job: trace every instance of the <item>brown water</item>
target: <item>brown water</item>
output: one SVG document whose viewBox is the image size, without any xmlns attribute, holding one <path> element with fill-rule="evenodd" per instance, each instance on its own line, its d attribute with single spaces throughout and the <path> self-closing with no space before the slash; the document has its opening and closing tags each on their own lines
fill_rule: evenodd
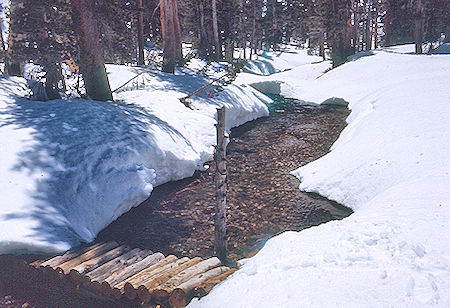
<svg viewBox="0 0 450 308">
<path fill-rule="evenodd" d="M 345 107 L 309 105 L 303 102 L 276 97 L 277 103 L 271 106 L 271 116 L 248 123 L 233 130 L 228 148 L 228 227 L 230 261 L 250 256 L 257 252 L 269 238 L 286 230 L 299 230 L 328 221 L 342 218 L 350 214 L 350 210 L 316 195 L 303 193 L 298 189 L 299 181 L 288 173 L 293 170 L 326 154 L 344 127 L 348 111 Z M 111 224 L 99 234 L 97 241 L 114 240 L 133 247 L 142 247 L 168 254 L 209 257 L 213 254 L 214 181 L 212 168 L 205 172 L 198 172 L 191 178 L 166 184 L 156 188 L 150 198 Z M 0 256 L 0 307 L 133 307 L 132 303 L 123 302 L 107 303 L 79 295 L 63 281 L 53 281 L 31 275 L 26 264 L 41 257 L 37 256 Z"/>
<path fill-rule="evenodd" d="M 230 141 L 227 149 L 228 171 L 228 207 L 227 220 L 229 255 L 231 261 L 250 256 L 257 252 L 269 238 L 284 231 L 293 230 L 297 231 L 335 219 L 340 219 L 351 214 L 351 210 L 317 195 L 304 193 L 298 189 L 299 181 L 290 174 L 291 171 L 326 154 L 345 126 L 345 120 L 348 115 L 347 107 L 337 106 L 323 106 L 311 104 L 296 100 L 275 97 L 276 103 L 270 106 L 271 115 L 245 124 L 232 130 Z M 200 256 L 205 258 L 214 255 L 213 247 L 214 179 L 214 166 L 205 172 L 197 172 L 192 178 L 165 184 L 156 188 L 149 199 L 122 216 L 102 231 L 98 236 L 97 241 L 113 240 L 134 247 L 140 247 L 178 256 Z"/>
</svg>

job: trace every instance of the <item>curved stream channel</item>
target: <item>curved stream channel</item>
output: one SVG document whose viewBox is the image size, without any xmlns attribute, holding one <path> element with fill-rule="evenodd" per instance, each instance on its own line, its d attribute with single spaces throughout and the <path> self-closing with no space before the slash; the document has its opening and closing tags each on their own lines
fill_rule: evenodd
<svg viewBox="0 0 450 308">
<path fill-rule="evenodd" d="M 345 120 L 349 113 L 347 107 L 311 104 L 296 100 L 276 96 L 274 104 L 270 105 L 270 116 L 247 123 L 232 130 L 227 151 L 228 169 L 227 224 L 229 259 L 233 261 L 253 255 L 261 248 L 267 239 L 284 231 L 291 230 L 297 231 L 335 219 L 340 219 L 351 214 L 351 210 L 317 195 L 300 192 L 298 179 L 290 175 L 291 171 L 326 154 L 345 126 Z M 97 237 L 97 241 L 113 240 L 134 247 L 145 248 L 179 256 L 200 256 L 205 258 L 213 255 L 214 239 L 213 219 L 215 200 L 214 172 L 213 167 L 204 172 L 198 172 L 191 178 L 165 184 L 155 188 L 150 198 L 118 219 L 102 231 Z"/>
</svg>

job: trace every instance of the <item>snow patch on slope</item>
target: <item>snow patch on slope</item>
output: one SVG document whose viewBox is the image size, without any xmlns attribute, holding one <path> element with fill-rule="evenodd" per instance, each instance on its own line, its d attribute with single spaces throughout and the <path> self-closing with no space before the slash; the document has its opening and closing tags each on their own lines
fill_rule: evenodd
<svg viewBox="0 0 450 308">
<path fill-rule="evenodd" d="M 183 75 L 158 74 L 154 77 L 144 74 L 138 83 L 129 85 L 116 95 L 116 102 L 99 102 L 87 100 L 57 100 L 45 102 L 24 100 L 26 84 L 24 79 L 0 76 L 0 137 L 7 145 L 0 148 L 0 197 L 0 253 L 53 253 L 66 250 L 82 241 L 91 242 L 98 232 L 122 214 L 146 199 L 156 185 L 191 176 L 195 170 L 203 168 L 203 163 L 212 158 L 215 141 L 216 108 L 226 105 L 227 111 L 227 129 L 268 114 L 268 110 L 263 101 L 270 100 L 250 87 L 244 88 L 232 84 L 212 98 L 203 93 L 194 96 L 190 101 L 195 110 L 187 109 L 178 99 L 210 82 L 208 78 Z M 143 70 L 124 66 L 107 66 L 112 88 L 117 87 Z"/>
<path fill-rule="evenodd" d="M 322 102 L 332 97 L 346 99 L 352 112 L 348 119 L 348 125 L 332 148 L 331 153 L 293 172 L 301 179 L 301 189 L 316 192 L 351 207 L 355 213 L 341 221 L 335 221 L 299 232 L 286 232 L 269 240 L 261 251 L 254 257 L 245 261 L 241 269 L 200 301 L 194 300 L 189 307 L 437 307 L 450 307 L 450 228 L 448 222 L 450 218 L 450 132 L 449 127 L 450 107 L 450 56 L 405 55 L 396 52 L 406 52 L 410 46 L 399 47 L 393 52 L 374 51 L 374 56 L 364 57 L 333 70 L 316 80 L 309 80 L 300 84 L 294 79 L 285 81 L 292 88 L 291 95 L 308 101 Z"/>
</svg>

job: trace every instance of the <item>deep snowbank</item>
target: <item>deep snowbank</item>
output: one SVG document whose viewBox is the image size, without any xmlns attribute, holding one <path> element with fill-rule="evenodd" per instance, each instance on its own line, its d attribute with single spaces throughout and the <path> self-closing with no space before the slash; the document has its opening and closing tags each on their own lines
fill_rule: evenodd
<svg viewBox="0 0 450 308">
<path fill-rule="evenodd" d="M 123 213 L 144 200 L 151 194 L 154 186 L 169 181 L 191 176 L 196 169 L 201 169 L 206 160 L 211 159 L 215 142 L 215 118 L 216 108 L 223 105 L 227 106 L 227 129 L 268 114 L 267 106 L 259 99 L 264 97 L 253 89 L 230 85 L 212 99 L 202 92 L 191 100 L 194 110 L 187 109 L 178 99 L 210 81 L 206 78 L 183 75 L 158 74 L 154 77 L 142 75 L 132 84 L 116 95 L 116 102 L 99 102 L 83 100 L 62 100 L 39 102 L 21 99 L 25 93 L 25 80 L 0 75 L 0 139 L 4 145 L 0 148 L 0 253 L 39 252 L 51 253 L 65 250 L 82 241 L 92 241 L 100 230 Z M 117 87 L 142 70 L 123 66 L 108 66 L 112 88 Z M 132 89 L 138 84 L 139 90 Z"/>
<path fill-rule="evenodd" d="M 332 97 L 345 98 L 352 112 L 348 120 L 348 125 L 332 148 L 332 152 L 294 172 L 301 180 L 301 189 L 316 192 L 353 208 L 356 213 L 341 221 L 335 221 L 299 232 L 286 232 L 270 240 L 256 256 L 246 261 L 241 269 L 202 300 L 193 302 L 190 307 L 422 307 L 427 306 L 450 307 L 450 190 L 450 87 L 450 57 L 445 55 L 435 56 L 398 54 L 407 50 L 407 46 L 394 48 L 387 52 L 375 51 L 374 55 L 360 58 L 328 73 L 316 80 L 299 83 L 294 79 L 285 81 L 290 96 L 320 103 Z"/>
<path fill-rule="evenodd" d="M 327 69 L 331 68 L 331 61 L 322 61 L 322 58 L 317 56 L 309 56 L 306 49 L 297 49 L 289 45 L 282 54 L 272 52 L 268 52 L 264 56 L 260 56 L 255 60 L 248 61 L 246 67 L 236 80 L 236 84 L 248 84 L 262 92 L 285 96 L 295 98 L 295 89 L 307 82 L 315 79 L 322 75 Z"/>
</svg>

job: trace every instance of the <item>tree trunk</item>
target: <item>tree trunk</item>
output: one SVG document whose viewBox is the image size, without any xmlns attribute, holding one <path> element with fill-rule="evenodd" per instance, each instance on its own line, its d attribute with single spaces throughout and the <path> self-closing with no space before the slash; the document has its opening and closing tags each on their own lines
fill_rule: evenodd
<svg viewBox="0 0 450 308">
<path fill-rule="evenodd" d="M 233 56 L 234 50 L 234 44 L 231 38 L 226 38 L 225 43 L 225 59 L 227 62 L 232 63 L 234 55 Z"/>
<path fill-rule="evenodd" d="M 423 54 L 422 45 L 424 33 L 424 27 L 425 21 L 424 23 L 425 15 L 425 8 L 422 0 L 417 0 L 415 4 L 414 11 L 414 32 L 415 50 L 416 54 Z"/>
<path fill-rule="evenodd" d="M 176 64 L 181 57 L 181 35 L 179 22 L 178 17 L 177 3 L 176 0 L 160 0 L 160 17 L 164 51 L 164 55 L 162 71 L 169 73 L 174 73 Z"/>
<path fill-rule="evenodd" d="M 212 12 L 213 31 L 214 41 L 215 50 L 214 52 L 215 56 L 215 60 L 218 61 L 222 58 L 222 54 L 220 42 L 219 41 L 218 26 L 217 9 L 216 0 L 211 0 Z"/>
<path fill-rule="evenodd" d="M 319 57 L 320 55 L 323 59 L 323 61 L 326 61 L 326 57 L 324 43 L 324 33 L 322 32 L 320 33 L 319 42 Z"/>
<path fill-rule="evenodd" d="M 391 21 L 392 9 L 388 2 L 386 2 L 386 13 L 383 26 L 384 32 L 385 33 L 384 38 L 384 46 L 390 46 L 391 44 Z"/>
<path fill-rule="evenodd" d="M 200 24 L 200 44 L 199 49 L 200 55 L 201 57 L 205 57 L 208 55 L 209 45 L 208 35 L 207 34 L 205 24 L 204 4 L 203 1 L 205 0 L 199 0 L 199 4 Z"/>
<path fill-rule="evenodd" d="M 415 48 L 415 53 L 417 54 L 421 54 L 423 53 L 422 46 L 423 38 L 423 34 L 424 22 L 422 18 L 416 18 L 414 22 L 414 28 Z"/>
<path fill-rule="evenodd" d="M 256 55 L 256 13 L 256 4 L 254 0 L 252 8 L 253 9 L 252 20 L 252 28 L 251 39 L 251 43 L 250 60 L 251 58 L 252 52 L 253 50 Z"/>
<path fill-rule="evenodd" d="M 272 5 L 272 28 L 273 34 L 272 32 L 272 37 L 271 41 L 273 50 L 278 50 L 278 27 L 277 17 L 276 6 L 277 1 L 274 1 Z"/>
<path fill-rule="evenodd" d="M 138 20 L 137 24 L 138 36 L 138 65 L 144 65 L 144 38 L 143 23 L 144 15 L 142 3 L 142 0 L 137 0 Z"/>
<path fill-rule="evenodd" d="M 80 68 L 84 81 L 87 94 L 94 100 L 104 101 L 113 100 L 109 81 L 106 72 L 105 65 L 99 40 L 99 33 L 96 19 L 94 15 L 95 7 L 95 0 L 71 0 L 72 12 L 72 19 L 74 24 L 74 28 L 80 39 Z"/>
<path fill-rule="evenodd" d="M 58 85 L 60 81 L 64 78 L 61 72 L 61 67 L 59 63 L 58 63 L 49 62 L 44 65 L 44 69 L 46 72 L 46 79 L 45 88 L 48 100 L 59 99 L 61 98 L 59 91 L 60 90 Z"/>
<path fill-rule="evenodd" d="M 174 27 L 175 37 L 175 43 L 176 51 L 175 49 L 177 63 L 181 63 L 182 59 L 183 59 L 182 50 L 182 46 L 181 31 L 178 13 L 178 0 L 172 0 L 173 2 L 172 11 Z"/>
<path fill-rule="evenodd" d="M 372 49 L 372 26 L 373 28 L 372 21 L 372 9 L 373 8 L 369 7 L 369 11 L 367 17 L 367 25 L 366 32 L 367 30 L 366 37 L 366 49 L 367 51 Z"/>
<path fill-rule="evenodd" d="M 215 241 L 214 245 L 216 254 L 221 261 L 225 264 L 227 263 L 227 246 L 226 223 L 226 196 L 227 190 L 226 179 L 227 175 L 226 162 L 226 137 L 224 136 L 225 128 L 225 107 L 223 107 L 216 112 L 218 117 L 217 124 L 217 142 L 216 151 L 214 157 L 216 165 L 215 179 L 216 187 L 216 201 L 214 221 L 215 223 Z"/>
<path fill-rule="evenodd" d="M 5 52 L 6 50 L 5 42 L 4 40 L 2 31 L 0 31 L 0 47 L 2 52 Z"/>
<path fill-rule="evenodd" d="M 361 17 L 359 11 L 358 4 L 356 4 L 356 6 L 354 14 L 354 42 L 353 46 L 356 52 L 359 52 L 360 50 L 360 28 L 359 30 L 360 24 L 360 19 Z"/>
<path fill-rule="evenodd" d="M 10 6 L 10 23 L 8 41 L 8 48 L 5 59 L 5 73 L 14 76 L 23 76 L 24 72 L 24 65 L 23 61 L 18 60 L 16 52 L 17 40 L 18 42 L 20 33 L 17 33 L 17 29 L 18 25 L 16 21 L 17 9 L 20 9 L 24 7 L 24 0 L 12 0 Z"/>
<path fill-rule="evenodd" d="M 378 17 L 379 11 L 378 6 L 378 2 L 375 3 L 374 12 L 373 27 L 373 31 L 374 49 L 377 49 L 378 47 Z"/>
</svg>

